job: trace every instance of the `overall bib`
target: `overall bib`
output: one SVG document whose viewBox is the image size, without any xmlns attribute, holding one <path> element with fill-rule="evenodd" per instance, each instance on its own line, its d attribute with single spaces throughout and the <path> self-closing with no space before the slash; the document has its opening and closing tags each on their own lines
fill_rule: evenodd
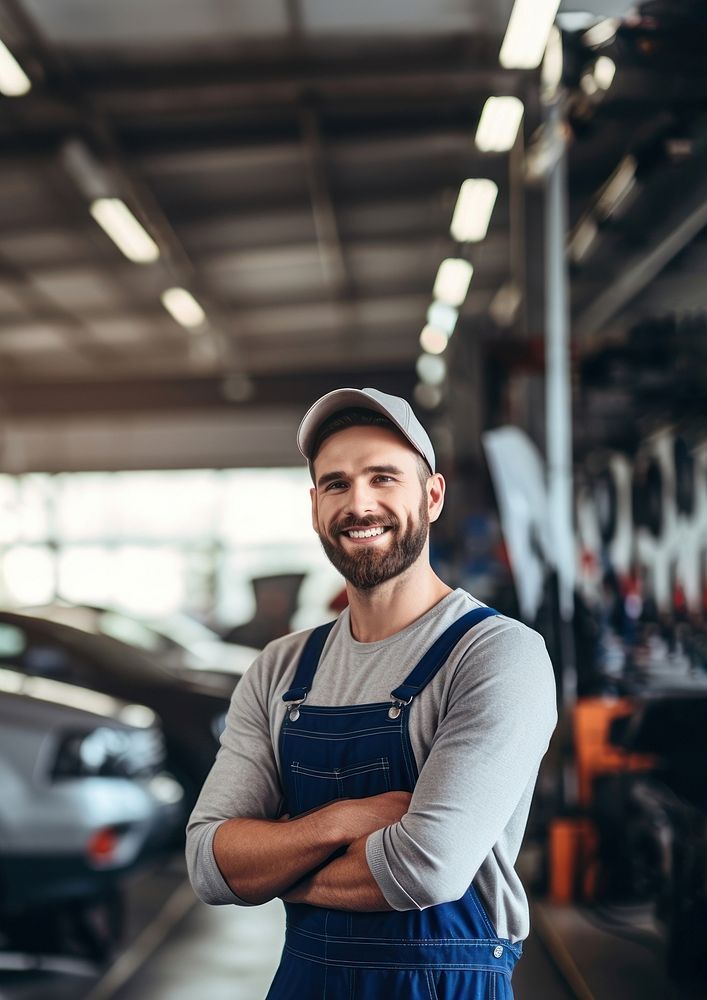
<svg viewBox="0 0 707 1000">
<path fill-rule="evenodd" d="M 398 1000 L 512 1000 L 511 975 L 522 946 L 498 937 L 472 884 L 461 899 L 417 911 L 357 912 L 286 903 L 287 929 L 282 959 L 266 1000 Z M 438 638 L 387 702 L 352 706 L 320 707 L 305 704 L 327 636 L 334 623 L 315 629 L 305 645 L 291 689 L 283 696 L 288 708 L 280 736 L 279 750 L 285 797 L 285 809 L 292 817 L 336 799 L 365 797 L 393 790 L 413 791 L 418 775 L 407 727 L 411 702 L 444 665 L 454 646 L 471 627 L 497 611 L 482 607 L 466 614 Z"/>
</svg>

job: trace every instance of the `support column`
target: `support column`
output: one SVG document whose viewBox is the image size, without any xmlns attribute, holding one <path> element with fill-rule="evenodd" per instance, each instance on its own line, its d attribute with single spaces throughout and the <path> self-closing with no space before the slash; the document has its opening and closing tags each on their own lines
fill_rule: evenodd
<svg viewBox="0 0 707 1000">
<path fill-rule="evenodd" d="M 566 254 L 568 219 L 566 144 L 562 120 L 561 95 L 557 95 L 546 107 L 546 140 L 552 151 L 546 177 L 545 204 L 545 266 L 546 444 L 550 524 L 556 556 L 558 595 L 558 633 L 561 661 L 561 693 L 563 705 L 572 704 L 576 698 L 577 679 L 572 624 L 574 605 L 575 560 L 573 522 L 572 439 L 572 410 L 571 406 L 569 281 Z"/>
</svg>

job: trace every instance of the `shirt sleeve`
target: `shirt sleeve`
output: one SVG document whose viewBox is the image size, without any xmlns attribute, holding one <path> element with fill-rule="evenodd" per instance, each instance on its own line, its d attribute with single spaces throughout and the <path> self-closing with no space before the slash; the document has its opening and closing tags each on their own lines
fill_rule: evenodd
<svg viewBox="0 0 707 1000">
<path fill-rule="evenodd" d="M 187 825 L 186 854 L 188 873 L 195 892 L 205 903 L 250 905 L 232 892 L 217 866 L 213 851 L 213 840 L 216 828 L 227 819 L 241 817 L 273 819 L 278 816 L 282 803 L 282 792 L 268 718 L 267 701 L 268 649 L 266 649 L 245 674 L 234 691 L 216 759 L 202 789 Z"/>
<path fill-rule="evenodd" d="M 461 898 L 517 810 L 527 806 L 540 764 L 557 720 L 554 673 L 541 635 L 519 624 L 502 630 L 490 630 L 470 645 L 455 671 L 445 712 L 434 737 L 429 756 L 422 766 L 407 814 L 398 823 L 371 834 L 365 847 L 368 865 L 387 902 L 396 910 L 420 909 Z"/>
</svg>

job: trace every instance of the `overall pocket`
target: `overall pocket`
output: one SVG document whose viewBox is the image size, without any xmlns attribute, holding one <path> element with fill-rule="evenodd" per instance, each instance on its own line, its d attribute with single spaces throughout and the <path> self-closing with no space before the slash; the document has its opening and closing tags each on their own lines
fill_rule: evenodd
<svg viewBox="0 0 707 1000">
<path fill-rule="evenodd" d="M 345 767 L 328 770 L 313 768 L 296 761 L 291 762 L 292 787 L 295 793 L 295 811 L 299 814 L 326 804 L 337 799 L 352 798 L 361 798 L 386 792 L 391 790 L 389 761 L 387 757 L 379 757 L 373 760 L 365 761 Z"/>
</svg>

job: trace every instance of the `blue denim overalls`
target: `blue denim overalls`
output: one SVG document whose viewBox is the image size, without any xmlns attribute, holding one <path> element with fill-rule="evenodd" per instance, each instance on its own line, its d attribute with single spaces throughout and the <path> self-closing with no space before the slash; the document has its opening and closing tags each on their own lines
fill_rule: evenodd
<svg viewBox="0 0 707 1000">
<path fill-rule="evenodd" d="M 266 1000 L 379 1000 L 447 1000 L 508 1000 L 513 996 L 510 977 L 522 947 L 498 937 L 472 884 L 460 900 L 433 906 L 420 911 L 353 912 L 287 903 L 287 931 L 282 959 Z M 279 750 L 287 811 L 292 817 L 339 798 L 360 798 L 392 790 L 413 791 L 418 775 L 408 731 L 409 705 L 439 670 L 461 637 L 479 621 L 498 612 L 486 607 L 467 613 L 438 638 L 409 675 L 385 703 L 330 707 L 307 706 L 304 702 L 333 622 L 314 630 L 303 650 L 291 689 L 283 697 L 289 708 L 281 731 Z"/>
</svg>

